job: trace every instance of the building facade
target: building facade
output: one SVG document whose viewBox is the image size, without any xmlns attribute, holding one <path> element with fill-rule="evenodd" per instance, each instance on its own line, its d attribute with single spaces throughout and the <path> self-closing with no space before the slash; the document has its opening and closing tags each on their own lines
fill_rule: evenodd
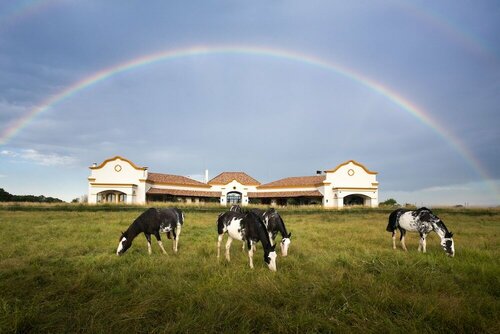
<svg viewBox="0 0 500 334">
<path fill-rule="evenodd" d="M 312 176 L 288 177 L 264 184 L 243 172 L 224 172 L 209 180 L 202 182 L 183 176 L 149 172 L 147 167 L 139 167 L 129 160 L 118 156 L 103 161 L 100 165 L 95 164 L 90 167 L 91 174 L 88 178 L 88 200 L 90 204 L 108 203 L 144 204 L 148 202 L 163 201 L 206 202 L 217 202 L 223 205 L 238 204 L 244 206 L 251 204 L 283 205 L 292 204 L 321 204 L 325 207 L 334 208 L 356 205 L 370 207 L 378 207 L 378 183 L 376 179 L 377 173 L 369 170 L 361 164 L 353 160 L 347 161 L 330 170 L 324 171 Z"/>
</svg>

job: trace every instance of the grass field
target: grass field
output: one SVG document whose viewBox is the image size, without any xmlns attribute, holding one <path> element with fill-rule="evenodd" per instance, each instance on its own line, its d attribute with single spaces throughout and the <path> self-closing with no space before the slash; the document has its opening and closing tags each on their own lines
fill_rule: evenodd
<svg viewBox="0 0 500 334">
<path fill-rule="evenodd" d="M 131 207 L 39 206 L 0 206 L 0 333 L 18 332 L 89 333 L 112 332 L 133 333 L 189 332 L 193 333 L 238 332 L 254 333 L 273 332 L 395 332 L 500 333 L 500 281 L 499 251 L 500 209 L 443 209 L 435 211 L 454 233 L 456 256 L 449 259 L 440 247 L 437 235 L 430 234 L 427 244 L 427 254 L 417 253 L 418 236 L 411 233 L 407 239 L 408 252 L 392 250 L 390 234 L 385 231 L 389 210 L 355 210 L 333 211 L 293 208 L 279 210 L 293 235 L 288 257 L 277 259 L 278 272 L 267 270 L 260 245 L 254 258 L 255 270 L 248 269 L 248 260 L 239 243 L 233 243 L 231 263 L 216 260 L 216 218 L 220 208 L 203 208 L 185 207 L 186 221 L 180 239 L 178 255 L 172 253 L 170 240 L 162 238 L 169 255 L 163 255 L 154 242 L 152 255 L 148 257 L 145 239 L 141 234 L 123 257 L 115 256 L 119 235 L 145 208 Z"/>
</svg>

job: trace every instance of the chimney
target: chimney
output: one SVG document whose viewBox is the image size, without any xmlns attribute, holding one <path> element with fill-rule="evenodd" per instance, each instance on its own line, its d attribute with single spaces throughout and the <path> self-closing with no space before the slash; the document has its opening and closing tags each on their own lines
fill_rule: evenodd
<svg viewBox="0 0 500 334">
<path fill-rule="evenodd" d="M 205 183 L 208 183 L 209 179 L 208 169 L 206 169 L 205 172 Z"/>
<path fill-rule="evenodd" d="M 317 170 L 316 173 L 317 175 L 321 175 L 322 173 L 322 171 L 321 170 Z"/>
</svg>

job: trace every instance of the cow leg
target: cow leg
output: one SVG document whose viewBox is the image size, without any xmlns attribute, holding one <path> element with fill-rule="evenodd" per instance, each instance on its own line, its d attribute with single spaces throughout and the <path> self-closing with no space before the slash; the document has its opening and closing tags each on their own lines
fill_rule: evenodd
<svg viewBox="0 0 500 334">
<path fill-rule="evenodd" d="M 220 248 L 221 244 L 224 234 L 220 234 L 218 235 L 217 248 L 217 257 L 219 260 L 220 256 Z"/>
<path fill-rule="evenodd" d="M 155 232 L 155 236 L 157 240 L 157 242 L 159 246 L 163 253 L 163 254 L 167 254 L 167 252 L 166 252 L 162 243 L 161 238 L 159 231 L 157 232 Z"/>
<path fill-rule="evenodd" d="M 393 231 L 392 234 L 392 242 L 393 248 L 395 251 L 396 247 L 396 231 Z"/>
<path fill-rule="evenodd" d="M 253 261 L 253 257 L 255 246 L 253 243 L 251 243 L 248 251 L 249 260 L 249 264 L 251 269 L 254 269 Z"/>
<path fill-rule="evenodd" d="M 149 234 L 145 234 L 145 236 L 147 240 L 148 250 L 148 254 L 150 255 L 152 254 L 151 243 L 151 235 Z"/>
<path fill-rule="evenodd" d="M 175 239 L 175 250 L 174 250 L 176 254 L 178 251 L 178 247 L 179 239 L 181 232 L 181 228 L 182 230 L 181 226 L 183 225 L 178 224 L 177 227 L 177 235 Z"/>
<path fill-rule="evenodd" d="M 231 244 L 233 240 L 228 234 L 228 239 L 226 243 L 226 254 L 225 252 L 226 259 L 229 263 L 230 261 L 230 250 Z"/>
<path fill-rule="evenodd" d="M 400 241 L 403 249 L 405 251 L 407 251 L 407 246 L 406 248 L 405 240 L 406 230 L 401 229 L 400 231 L 401 233 Z"/>
</svg>

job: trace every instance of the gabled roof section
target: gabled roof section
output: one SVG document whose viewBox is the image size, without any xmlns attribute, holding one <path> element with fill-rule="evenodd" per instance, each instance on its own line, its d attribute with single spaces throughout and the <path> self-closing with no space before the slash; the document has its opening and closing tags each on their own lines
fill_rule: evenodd
<svg viewBox="0 0 500 334">
<path fill-rule="evenodd" d="M 321 185 L 325 179 L 325 175 L 316 175 L 314 176 L 288 177 L 262 185 L 258 187 L 259 189 L 268 188 L 296 187 L 305 186 L 314 186 Z"/>
<path fill-rule="evenodd" d="M 120 156 L 116 156 L 111 158 L 110 158 L 103 161 L 100 165 L 96 166 L 92 166 L 88 168 L 93 169 L 100 169 L 103 167 L 109 162 L 116 160 L 120 160 L 125 161 L 131 165 L 134 169 L 139 170 L 146 170 L 149 168 L 147 167 L 140 167 L 136 165 L 131 161 L 127 159 Z"/>
<path fill-rule="evenodd" d="M 247 174 L 243 172 L 223 172 L 218 175 L 212 179 L 207 183 L 210 185 L 226 185 L 234 180 L 238 182 L 243 185 L 256 186 L 260 185 L 260 182 L 259 182 Z"/>
<path fill-rule="evenodd" d="M 147 181 L 151 183 L 160 184 L 176 185 L 191 186 L 202 187 L 209 188 L 210 186 L 204 183 L 183 176 L 167 174 L 155 173 L 148 173 Z"/>
<path fill-rule="evenodd" d="M 325 172 L 329 173 L 333 173 L 337 171 L 340 168 L 350 163 L 352 163 L 357 166 L 361 167 L 366 173 L 375 175 L 379 173 L 377 172 L 371 171 L 367 169 L 364 165 L 354 160 L 350 160 L 338 165 L 338 166 L 333 169 L 325 171 Z"/>
</svg>

